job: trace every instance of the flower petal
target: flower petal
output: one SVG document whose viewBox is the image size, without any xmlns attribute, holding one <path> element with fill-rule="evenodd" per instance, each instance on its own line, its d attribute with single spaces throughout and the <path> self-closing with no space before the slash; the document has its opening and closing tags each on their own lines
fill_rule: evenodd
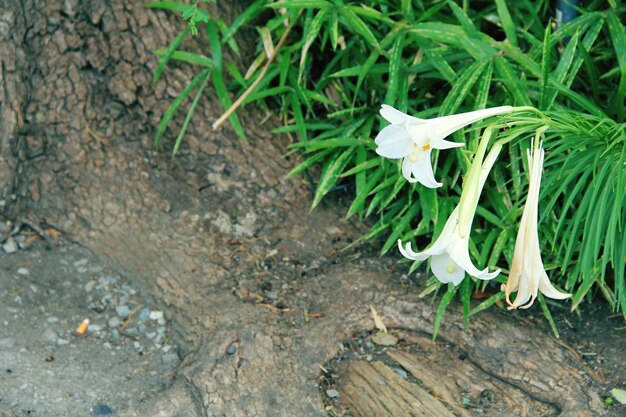
<svg viewBox="0 0 626 417">
<path fill-rule="evenodd" d="M 560 299 L 558 300 L 569 298 L 573 294 L 564 293 L 560 292 L 553 286 L 548 277 L 546 273 L 544 272 L 543 276 L 540 278 L 538 286 L 542 294 L 547 297 L 554 299 Z"/>
<path fill-rule="evenodd" d="M 489 280 L 495 278 L 501 272 L 500 268 L 493 272 L 489 273 L 487 268 L 481 271 L 476 268 L 472 262 L 469 255 L 468 240 L 459 238 L 447 251 L 456 264 L 463 269 L 470 275 L 481 280 Z"/>
<path fill-rule="evenodd" d="M 404 177 L 407 181 L 411 183 L 415 183 L 419 181 L 418 180 L 412 176 L 413 164 L 414 164 L 408 157 L 403 160 L 402 165 L 402 173 Z"/>
<path fill-rule="evenodd" d="M 465 276 L 465 271 L 453 261 L 451 257 L 446 253 L 442 253 L 444 254 L 432 256 L 431 261 L 431 269 L 436 278 L 443 283 L 447 283 L 451 282 L 456 286 L 462 281 Z"/>
<path fill-rule="evenodd" d="M 398 239 L 397 243 L 400 251 L 403 256 L 409 259 L 417 261 L 423 261 L 432 255 L 432 250 L 426 250 L 422 252 L 415 252 L 412 250 L 411 243 L 407 242 L 406 246 L 404 248 L 400 239 Z"/>
<path fill-rule="evenodd" d="M 409 152 L 409 147 L 411 143 L 411 139 L 407 131 L 403 127 L 395 125 L 389 125 L 380 131 L 375 139 L 375 143 L 379 146 L 376 149 L 377 154 L 381 155 L 381 156 L 393 159 L 401 158 L 407 156 Z"/>
<path fill-rule="evenodd" d="M 441 139 L 434 139 L 436 140 L 432 140 L 431 145 L 432 148 L 441 150 L 454 148 L 461 147 L 465 146 L 465 143 L 459 142 L 454 142 L 448 141 Z"/>
<path fill-rule="evenodd" d="M 415 121 L 421 121 L 423 120 L 408 115 L 388 105 L 384 104 L 381 107 L 380 112 L 381 116 L 390 123 L 395 124 L 401 124 L 408 120 Z"/>
<path fill-rule="evenodd" d="M 501 106 L 498 107 L 457 114 L 453 115 L 440 117 L 428 121 L 432 124 L 431 137 L 432 139 L 439 138 L 443 139 L 458 130 L 466 126 L 475 122 L 492 116 L 509 113 L 514 109 L 510 106 Z"/>
<path fill-rule="evenodd" d="M 420 153 L 420 154 L 416 162 L 410 164 L 410 171 L 415 179 L 419 182 L 426 187 L 431 188 L 437 188 L 442 186 L 443 184 L 436 181 L 434 177 L 433 169 L 430 158 L 431 150 Z M 409 159 L 407 158 L 403 163 L 403 173 L 404 171 L 404 164 Z"/>
</svg>

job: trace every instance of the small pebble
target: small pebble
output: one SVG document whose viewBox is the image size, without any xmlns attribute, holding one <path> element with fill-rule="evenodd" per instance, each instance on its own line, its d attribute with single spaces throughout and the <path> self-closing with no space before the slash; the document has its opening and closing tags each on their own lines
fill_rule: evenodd
<svg viewBox="0 0 626 417">
<path fill-rule="evenodd" d="M 121 323 L 120 319 L 117 317 L 111 317 L 113 318 L 109 319 L 108 324 L 107 322 L 108 327 L 113 329 L 119 327 Z"/>
<path fill-rule="evenodd" d="M 149 318 L 150 316 L 150 310 L 147 308 L 142 308 L 139 314 L 139 319 L 141 320 L 145 320 Z"/>
<path fill-rule="evenodd" d="M 18 249 L 18 245 L 16 241 L 15 241 L 13 237 L 8 237 L 2 247 L 5 252 L 11 254 L 11 253 L 15 253 Z"/>
<path fill-rule="evenodd" d="M 132 327 L 134 328 L 128 328 L 123 331 L 123 334 L 128 337 L 137 337 L 139 334 L 137 328 Z"/>
<path fill-rule="evenodd" d="M 86 283 L 84 288 L 86 292 L 91 292 L 94 288 L 97 283 L 95 280 L 93 280 Z"/>
<path fill-rule="evenodd" d="M 18 274 L 25 276 L 25 275 L 29 275 L 29 270 L 25 268 L 19 268 L 17 271 Z"/>
<path fill-rule="evenodd" d="M 74 266 L 77 267 L 86 265 L 88 263 L 88 259 L 86 258 L 84 258 L 79 260 L 75 262 L 74 261 Z"/>
<path fill-rule="evenodd" d="M 130 308 L 126 305 L 119 305 L 116 307 L 116 311 L 117 315 L 123 318 L 127 318 L 130 314 Z"/>
<path fill-rule="evenodd" d="M 91 412 L 93 417 L 105 417 L 112 416 L 113 414 L 113 410 L 108 405 L 102 404 L 98 404 L 92 408 Z"/>
<path fill-rule="evenodd" d="M 150 311 L 149 318 L 152 320 L 158 320 L 163 318 L 163 313 L 162 311 L 152 310 L 154 311 Z"/>
<path fill-rule="evenodd" d="M 98 332 L 102 331 L 103 327 L 102 325 L 96 324 L 90 324 L 88 328 L 88 331 L 92 333 Z"/>
<path fill-rule="evenodd" d="M 61 338 L 58 338 L 57 343 L 57 345 L 61 346 L 62 345 L 67 345 L 71 342 L 69 340 Z"/>
<path fill-rule="evenodd" d="M 58 337 L 57 333 L 53 330 L 48 328 L 43 333 L 41 337 L 41 340 L 45 342 L 52 343 L 57 343 Z"/>
<path fill-rule="evenodd" d="M 167 364 L 171 364 L 177 362 L 179 359 L 177 354 L 173 352 L 169 353 L 166 353 L 161 356 L 163 363 Z"/>
<path fill-rule="evenodd" d="M 372 335 L 372 341 L 376 344 L 382 346 L 392 346 L 397 344 L 399 339 L 395 336 L 389 333 L 381 332 L 383 331 L 379 331 Z"/>
<path fill-rule="evenodd" d="M 19 235 L 15 237 L 15 239 L 20 249 L 24 249 L 26 246 L 26 236 L 22 235 Z"/>
<path fill-rule="evenodd" d="M 59 318 L 55 316 L 51 316 L 47 318 L 47 322 L 50 323 L 55 323 L 59 322 Z"/>
<path fill-rule="evenodd" d="M 237 348 L 236 344 L 232 343 L 234 344 L 229 345 L 226 352 L 228 355 L 232 355 L 236 352 Z"/>
<path fill-rule="evenodd" d="M 373 359 L 372 355 L 367 355 L 366 357 L 366 361 L 369 362 L 371 362 Z"/>
<path fill-rule="evenodd" d="M 406 379 L 408 378 L 408 375 L 406 371 L 400 368 L 392 368 L 401 378 Z"/>
<path fill-rule="evenodd" d="M 337 398 L 339 397 L 339 393 L 337 390 L 333 389 L 329 389 L 327 390 L 326 391 L 326 395 L 330 398 Z"/>
<path fill-rule="evenodd" d="M 2 338 L 4 339 L 0 339 L 0 347 L 9 348 L 9 347 L 13 347 L 15 344 L 15 339 L 11 338 Z"/>
</svg>

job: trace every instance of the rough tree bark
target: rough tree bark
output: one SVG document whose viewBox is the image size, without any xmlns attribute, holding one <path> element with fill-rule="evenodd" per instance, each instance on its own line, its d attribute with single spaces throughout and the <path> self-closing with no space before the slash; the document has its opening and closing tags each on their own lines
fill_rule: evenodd
<svg viewBox="0 0 626 417">
<path fill-rule="evenodd" d="M 245 147 L 228 128 L 215 133 L 209 126 L 222 112 L 211 93 L 202 101 L 180 157 L 171 161 L 167 144 L 161 152 L 152 150 L 152 138 L 159 119 L 170 102 L 194 74 L 189 66 L 169 68 L 163 80 L 153 86 L 150 81 L 157 61 L 149 51 L 164 47 L 182 26 L 177 17 L 144 9 L 143 3 L 114 0 L 78 1 L 6 0 L 0 10 L 0 190 L 4 215 L 52 225 L 102 256 L 110 258 L 163 303 L 178 326 L 186 357 L 171 388 L 155 401 L 125 412 L 130 416 L 316 416 L 325 414 L 318 383 L 319 367 L 335 355 L 342 340 L 355 332 L 371 329 L 368 304 L 378 305 L 388 326 L 431 332 L 433 311 L 416 297 L 415 289 L 400 287 L 379 259 L 363 254 L 337 254 L 334 241 L 358 233 L 329 207 L 308 213 L 308 187 L 282 179 L 293 163 L 284 159 L 284 138 L 273 137 L 257 122 L 265 117 L 247 109 L 242 115 L 251 144 Z M 557 405 L 566 416 L 601 415 L 602 406 L 597 393 L 576 370 L 576 358 L 558 344 L 514 323 L 486 314 L 474 320 L 470 331 L 463 331 L 457 312 L 448 314 L 440 338 L 459 347 L 487 373 L 526 392 L 534 398 Z M 284 305 L 259 302 L 259 282 L 279 288 Z M 321 318 L 307 319 L 305 311 L 323 312 Z M 268 273 L 268 261 L 278 266 Z M 236 12 L 222 9 L 227 18 Z"/>
</svg>

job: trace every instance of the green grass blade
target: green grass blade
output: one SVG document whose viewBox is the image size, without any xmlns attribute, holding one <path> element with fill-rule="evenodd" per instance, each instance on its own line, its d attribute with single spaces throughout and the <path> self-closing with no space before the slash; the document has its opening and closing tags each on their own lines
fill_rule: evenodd
<svg viewBox="0 0 626 417">
<path fill-rule="evenodd" d="M 380 46 L 375 36 L 368 25 L 366 25 L 363 21 L 354 11 L 354 6 L 347 6 L 339 8 L 340 13 L 348 23 L 353 32 L 363 37 L 369 44 L 374 50 L 380 50 Z"/>
<path fill-rule="evenodd" d="M 319 9 L 332 7 L 332 5 L 329 1 L 323 0 L 291 0 L 287 1 L 280 1 L 266 5 L 266 7 L 277 9 L 281 8 L 290 9 L 306 9 L 310 8 Z"/>
<path fill-rule="evenodd" d="M 158 146 L 159 143 L 173 116 L 184 100 L 206 77 L 210 70 L 205 70 L 194 77 L 192 80 L 179 95 L 170 105 L 161 119 L 154 141 L 154 146 Z"/>
<path fill-rule="evenodd" d="M 452 114 L 456 112 L 465 98 L 467 97 L 470 91 L 483 72 L 489 64 L 489 61 L 483 61 L 481 62 L 475 62 L 462 73 L 458 81 L 454 83 L 452 88 L 440 108 L 439 113 L 440 116 Z"/>
<path fill-rule="evenodd" d="M 547 91 L 550 72 L 551 44 L 550 40 L 551 34 L 551 24 L 546 25 L 543 42 L 542 57 L 542 74 L 541 79 L 540 92 L 539 109 L 546 110 L 547 102 L 547 97 L 548 91 Z"/>
<path fill-rule="evenodd" d="M 146 8 L 154 8 L 166 10 L 175 11 L 181 13 L 186 10 L 189 6 L 189 4 L 176 2 L 153 2 L 146 4 Z"/>
<path fill-rule="evenodd" d="M 312 211 L 320 202 L 323 198 L 335 185 L 345 167 L 350 161 L 354 154 L 354 148 L 352 147 L 347 149 L 337 157 L 328 161 L 324 168 L 317 186 L 311 208 Z"/>
<path fill-rule="evenodd" d="M 176 37 L 169 45 L 161 57 L 157 65 L 152 81 L 154 83 L 156 83 L 162 74 L 164 70 L 172 55 L 176 50 L 190 31 L 191 29 L 187 28 L 180 33 Z"/>
<path fill-rule="evenodd" d="M 454 297 L 459 288 L 450 283 L 446 292 L 442 298 L 438 307 L 435 317 L 433 327 L 433 335 L 432 340 L 435 341 L 440 327 L 441 320 L 444 314 L 447 307 L 450 303 Z"/>
<path fill-rule="evenodd" d="M 495 69 L 500 79 L 506 88 L 513 97 L 516 105 L 531 105 L 531 101 L 528 95 L 526 86 L 521 85 L 520 78 L 513 70 L 506 60 L 502 57 L 495 58 Z"/>
<path fill-rule="evenodd" d="M 506 293 L 501 291 L 479 304 L 471 310 L 470 316 L 474 315 L 478 313 L 487 309 L 493 305 L 505 299 Z"/>
<path fill-rule="evenodd" d="M 321 9 L 312 20 L 310 24 L 304 34 L 304 39 L 300 59 L 298 79 L 300 83 L 304 73 L 305 62 L 309 49 L 317 37 L 323 24 L 324 24 L 328 16 L 329 9 Z"/>
<path fill-rule="evenodd" d="M 176 156 L 182 143 L 185 134 L 194 112 L 208 80 L 210 77 L 210 71 L 205 71 L 206 75 L 202 80 L 202 81 L 194 99 L 185 119 L 181 129 L 175 143 L 172 153 L 172 157 Z"/>
<path fill-rule="evenodd" d="M 517 33 L 517 29 L 510 15 L 506 0 L 495 0 L 496 5 L 498 14 L 500 17 L 500 21 L 502 25 L 503 29 L 510 44 L 516 47 L 518 46 Z"/>
<path fill-rule="evenodd" d="M 263 7 L 267 2 L 267 0 L 258 0 L 249 6 L 233 21 L 224 34 L 222 39 L 222 43 L 225 44 L 231 40 L 231 39 L 242 26 L 254 18 L 263 11 L 264 7 Z"/>
<path fill-rule="evenodd" d="M 404 37 L 401 33 L 396 39 L 391 50 L 391 57 L 389 61 L 389 75 L 387 87 L 387 92 L 385 98 L 384 103 L 393 106 L 395 106 L 396 97 L 398 92 L 398 87 L 400 76 L 402 61 L 402 54 L 404 42 Z"/>
<path fill-rule="evenodd" d="M 170 59 L 189 63 L 198 65 L 209 68 L 213 68 L 213 61 L 209 58 L 203 55 L 182 51 L 175 51 L 170 55 Z M 157 56 L 162 57 L 166 54 L 166 50 L 156 50 L 152 52 Z"/>
<path fill-rule="evenodd" d="M 286 175 L 285 178 L 288 179 L 298 175 L 303 172 L 307 169 L 316 164 L 320 161 L 328 157 L 334 150 L 332 149 L 326 149 L 314 155 L 307 158 L 300 164 Z"/>
<path fill-rule="evenodd" d="M 555 323 L 549 310 L 543 294 L 539 293 L 537 298 L 538 298 L 540 305 L 545 316 L 554 334 L 557 339 L 560 338 L 558 330 Z"/>
</svg>

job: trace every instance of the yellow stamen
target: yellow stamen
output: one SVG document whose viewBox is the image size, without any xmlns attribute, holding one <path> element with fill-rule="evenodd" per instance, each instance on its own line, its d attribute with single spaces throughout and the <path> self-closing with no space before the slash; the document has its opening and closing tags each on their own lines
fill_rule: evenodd
<svg viewBox="0 0 626 417">
<path fill-rule="evenodd" d="M 424 151 L 428 151 L 430 148 L 431 147 L 430 144 L 427 144 L 423 146 L 422 149 Z"/>
</svg>

